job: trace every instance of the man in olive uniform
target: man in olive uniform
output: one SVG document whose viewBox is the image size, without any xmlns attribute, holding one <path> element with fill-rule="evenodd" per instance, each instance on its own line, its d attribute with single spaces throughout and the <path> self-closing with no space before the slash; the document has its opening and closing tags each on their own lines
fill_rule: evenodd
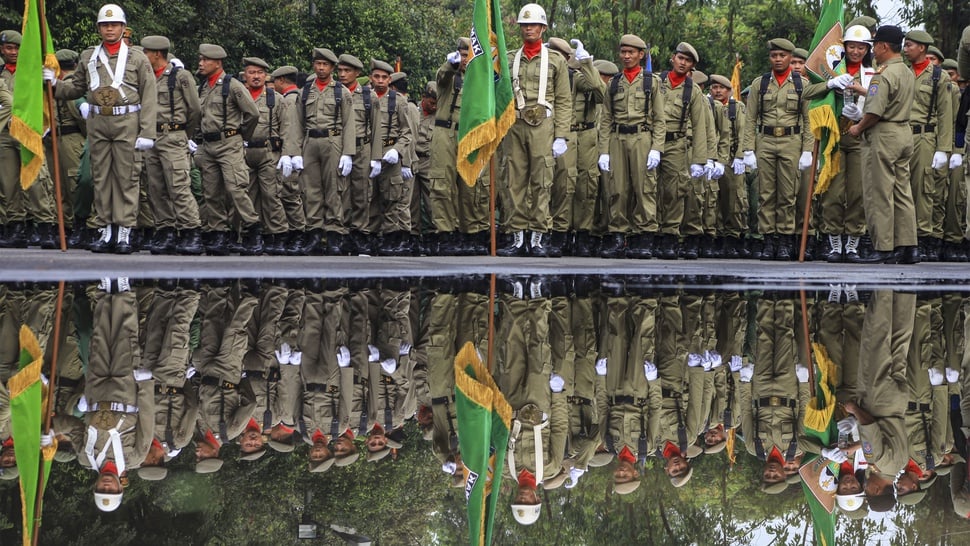
<svg viewBox="0 0 970 546">
<path fill-rule="evenodd" d="M 259 111 L 246 86 L 222 70 L 227 53 L 220 45 L 202 43 L 199 47 L 199 72 L 204 79 L 199 92 L 202 112 L 200 128 L 202 142 L 196 155 L 196 162 L 202 174 L 205 208 L 205 219 L 209 240 L 205 243 L 207 252 L 212 255 L 225 255 L 229 254 L 228 243 L 237 240 L 231 222 L 234 215 L 246 233 L 242 253 L 249 255 L 262 254 L 263 246 L 259 218 L 249 192 L 249 174 L 246 167 L 244 142 L 250 140 L 259 121 Z"/>
<path fill-rule="evenodd" d="M 203 252 L 200 229 L 201 225 L 197 202 L 191 192 L 190 165 L 189 152 L 195 148 L 195 142 L 189 143 L 187 135 L 194 135 L 199 125 L 201 112 L 195 80 L 190 72 L 170 63 L 167 57 L 172 43 L 165 36 L 146 36 L 141 43 L 155 73 L 158 98 L 157 128 L 159 136 L 153 149 L 146 154 L 146 172 L 150 199 L 154 210 L 156 231 L 151 250 L 153 254 L 169 254 L 176 253 L 198 255 Z"/>
<path fill-rule="evenodd" d="M 353 134 L 355 145 L 348 189 L 342 196 L 342 206 L 344 217 L 344 226 L 350 234 L 350 240 L 342 247 L 342 253 L 369 253 L 376 242 L 370 231 L 370 206 L 373 196 L 374 181 L 370 175 L 380 168 L 383 154 L 383 138 L 373 134 L 374 103 L 376 99 L 371 86 L 359 84 L 357 80 L 363 70 L 363 63 L 355 56 L 345 53 L 338 57 L 337 70 L 339 81 L 353 98 L 348 104 L 352 119 L 348 123 L 354 125 Z M 345 152 L 349 147 L 344 143 Z"/>
<path fill-rule="evenodd" d="M 56 111 L 60 173 L 63 190 L 62 198 L 65 221 L 72 223 L 68 244 L 70 248 L 80 246 L 85 226 L 83 220 L 75 215 L 78 171 L 86 140 L 86 121 L 79 108 L 78 101 L 66 101 L 57 101 Z M 74 50 L 63 49 L 56 52 L 61 69 L 60 79 L 74 78 L 79 56 Z M 88 111 L 89 106 L 84 108 Z"/>
<path fill-rule="evenodd" d="M 127 254 L 133 251 L 129 236 L 137 221 L 143 153 L 153 147 L 156 136 L 157 90 L 152 65 L 142 52 L 128 48 L 120 39 L 126 23 L 125 14 L 119 6 L 107 3 L 98 12 L 98 31 L 103 41 L 97 46 L 82 53 L 75 79 L 58 84 L 52 70 L 44 69 L 44 78 L 55 86 L 55 98 L 70 101 L 88 93 L 92 116 L 88 121 L 88 137 L 95 191 L 95 210 L 100 221 L 104 223 L 100 239 L 91 249 L 100 253 L 113 249 L 118 253 Z"/>
<path fill-rule="evenodd" d="M 735 100 L 732 95 L 732 86 L 730 80 L 722 75 L 715 74 L 710 77 L 711 82 L 709 86 L 711 97 L 723 105 L 728 131 L 727 143 L 729 163 L 725 162 L 725 174 L 718 179 L 718 205 L 719 233 L 723 240 L 722 257 L 727 258 L 745 257 L 743 243 L 747 230 L 748 198 L 745 182 L 745 168 L 743 161 L 742 141 L 744 128 L 747 121 L 746 105 L 742 102 Z"/>
<path fill-rule="evenodd" d="M 415 178 L 414 189 L 412 193 L 411 210 L 412 226 L 411 231 L 412 237 L 418 237 L 420 241 L 419 252 L 426 255 L 438 254 L 432 248 L 431 240 L 433 236 L 431 232 L 430 213 L 432 205 L 430 198 L 431 185 L 429 175 L 432 167 L 431 154 L 435 119 L 437 111 L 437 84 L 433 81 L 429 81 L 421 96 L 420 102 L 418 106 L 418 127 L 416 135 L 415 150 L 416 160 L 412 168 Z"/>
<path fill-rule="evenodd" d="M 946 208 L 943 229 L 944 244 L 941 260 L 959 262 L 970 260 L 967 254 L 965 234 L 967 227 L 967 188 L 965 182 L 967 169 L 964 164 L 965 136 L 968 119 L 966 115 L 970 102 L 965 99 L 965 90 L 961 87 L 957 61 L 951 58 L 943 61 L 940 65 L 949 76 L 951 83 L 951 100 L 954 123 L 954 145 L 953 152 L 950 156 L 947 189 Z"/>
<path fill-rule="evenodd" d="M 910 178 L 910 159 L 914 152 L 912 130 L 904 125 L 910 121 L 910 111 L 915 98 L 915 76 L 904 65 L 900 54 L 903 37 L 901 29 L 893 26 L 884 26 L 879 28 L 872 40 L 872 51 L 879 68 L 866 91 L 866 99 L 862 120 L 848 128 L 848 134 L 855 138 L 865 135 L 864 158 L 863 199 L 867 223 L 875 250 L 865 259 L 865 263 L 918 263 L 920 259 L 917 244 L 916 214 Z"/>
<path fill-rule="evenodd" d="M 19 142 L 9 134 L 9 122 L 12 104 L 12 94 L 14 86 L 14 77 L 22 36 L 17 30 L 5 30 L 0 33 L 0 55 L 4 64 L 0 72 L 0 82 L 4 83 L 5 90 L 11 94 L 8 101 L 4 103 L 7 112 L 2 112 L 5 119 L 0 126 L 0 227 L 3 231 L 0 235 L 0 246 L 9 247 L 26 247 L 26 229 L 24 207 L 24 196 L 20 186 L 19 176 L 21 163 Z"/>
<path fill-rule="evenodd" d="M 631 257 L 652 258 L 654 238 L 659 230 L 657 195 L 657 167 L 660 163 L 666 124 L 663 111 L 664 105 L 660 79 L 642 66 L 647 47 L 644 41 L 636 35 L 628 34 L 621 38 L 618 49 L 624 72 L 613 75 L 606 86 L 599 126 L 598 165 L 603 174 L 603 199 L 601 213 L 608 232 L 604 237 L 599 253 L 602 258 L 622 258 L 628 252 Z"/>
<path fill-rule="evenodd" d="M 306 232 L 306 217 L 304 207 L 304 199 L 300 185 L 302 171 L 293 170 L 289 176 L 280 175 L 281 179 L 280 198 L 287 221 L 288 233 L 285 239 L 281 244 L 287 255 L 304 255 L 303 237 Z M 292 66 L 286 65 L 278 68 L 271 74 L 273 87 L 282 97 L 282 101 L 286 104 L 292 115 L 292 127 L 302 127 L 298 109 L 301 102 L 301 93 L 296 83 L 299 70 Z M 302 152 L 299 148 L 287 146 L 285 141 L 294 137 L 290 134 L 283 134 L 284 152 Z"/>
<path fill-rule="evenodd" d="M 523 47 L 508 54 L 516 112 L 516 121 L 504 139 L 503 145 L 507 160 L 507 175 L 502 194 L 504 231 L 510 238 L 498 254 L 505 256 L 523 255 L 528 249 L 533 256 L 548 256 L 544 241 L 551 228 L 550 204 L 554 159 L 566 153 L 572 105 L 566 61 L 560 56 L 551 53 L 541 40 L 547 26 L 546 13 L 538 4 L 527 4 L 520 10 L 517 20 L 523 40 Z M 530 233 L 527 249 L 526 230 Z"/>
<path fill-rule="evenodd" d="M 953 119 L 950 81 L 942 68 L 932 63 L 927 57 L 927 48 L 933 44 L 933 39 L 926 31 L 914 30 L 906 34 L 903 49 L 916 79 L 914 100 L 910 112 L 910 123 L 912 131 L 913 153 L 910 163 L 910 179 L 913 198 L 916 208 L 917 234 L 921 260 L 938 261 L 942 242 L 942 215 L 937 212 L 945 209 L 945 187 L 940 184 L 940 173 L 948 171 L 948 157 L 953 145 Z"/>
</svg>

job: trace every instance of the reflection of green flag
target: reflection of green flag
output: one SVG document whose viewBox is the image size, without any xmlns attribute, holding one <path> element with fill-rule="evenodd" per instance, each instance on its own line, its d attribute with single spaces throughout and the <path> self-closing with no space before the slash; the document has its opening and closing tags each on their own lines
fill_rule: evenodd
<svg viewBox="0 0 970 546">
<path fill-rule="evenodd" d="M 506 134 L 515 121 L 511 81 L 499 0 L 474 0 L 473 23 L 470 36 L 471 44 L 463 88 L 459 127 L 457 170 L 468 186 L 472 186 Z"/>
<path fill-rule="evenodd" d="M 826 191 L 832 179 L 840 170 L 839 142 L 840 138 L 839 116 L 842 108 L 842 96 L 829 89 L 825 94 L 811 101 L 809 108 L 809 119 L 812 131 L 818 142 L 818 153 L 819 172 L 814 194 L 820 194 Z M 810 80 L 815 83 L 827 80 L 836 75 L 846 73 L 844 63 L 840 60 L 842 49 L 842 34 L 843 0 L 824 0 L 822 11 L 811 45 L 809 58 L 806 62 Z"/>
<path fill-rule="evenodd" d="M 803 472 L 802 488 L 812 515 L 814 542 L 817 546 L 835 546 L 835 512 L 831 506 L 834 502 L 834 489 L 836 485 L 831 486 L 832 492 L 822 492 L 818 484 L 810 484 L 805 481 L 807 473 Z M 816 455 L 811 454 L 806 457 L 803 468 L 823 464 L 828 467 L 828 476 L 838 475 L 837 470 L 832 468 L 838 466 L 831 462 L 826 463 Z M 817 495 L 828 495 L 829 506 L 824 505 Z M 817 479 L 813 473 L 812 479 Z M 813 487 L 818 491 L 813 493 Z"/>
<path fill-rule="evenodd" d="M 40 513 L 35 514 L 35 505 L 38 487 L 38 477 L 41 454 L 40 439 L 42 420 L 43 387 L 41 379 L 41 369 L 43 362 L 43 353 L 35 336 L 28 327 L 22 326 L 20 332 L 21 353 L 18 373 L 9 379 L 8 384 L 11 414 L 11 428 L 19 473 L 23 518 L 23 542 L 25 546 L 32 543 L 34 520 Z M 57 447 L 51 446 L 43 450 L 45 484 L 50 472 L 50 465 Z"/>
<path fill-rule="evenodd" d="M 835 394 L 835 364 L 828 356 L 825 347 L 820 344 L 813 344 L 816 371 L 815 376 L 815 391 L 806 408 L 803 424 L 803 434 L 816 438 L 821 446 L 830 446 L 836 443 L 838 436 L 838 428 L 834 413 L 837 404 Z M 834 510 L 820 501 L 817 495 L 827 493 L 819 492 L 817 484 L 809 484 L 804 481 L 805 474 L 803 471 L 803 491 L 812 514 L 815 544 L 828 546 L 835 544 L 835 517 Z M 810 454 L 803 463 L 807 466 L 823 463 Z"/>
<path fill-rule="evenodd" d="M 467 342 L 455 358 L 455 397 L 460 449 L 465 477 L 465 490 L 469 528 L 469 542 L 473 545 L 486 545 L 491 543 L 492 528 L 497 507 L 498 495 L 507 448 L 512 410 L 479 357 L 475 347 Z"/>
</svg>

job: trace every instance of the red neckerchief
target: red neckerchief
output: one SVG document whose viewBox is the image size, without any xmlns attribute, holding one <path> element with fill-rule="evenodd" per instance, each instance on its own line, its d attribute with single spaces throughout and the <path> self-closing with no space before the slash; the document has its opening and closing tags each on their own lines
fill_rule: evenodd
<svg viewBox="0 0 970 546">
<path fill-rule="evenodd" d="M 382 98 L 385 94 L 386 95 L 390 88 L 388 86 L 383 93 L 379 92 L 375 87 L 374 89 L 375 93 L 378 99 Z"/>
<path fill-rule="evenodd" d="M 385 431 L 383 426 L 381 424 L 377 423 L 376 423 L 369 432 L 368 434 L 370 434 L 379 433 L 384 434 Z"/>
<path fill-rule="evenodd" d="M 120 49 L 122 41 L 120 40 L 114 43 L 103 43 L 103 49 L 110 55 L 117 55 Z"/>
<path fill-rule="evenodd" d="M 850 474 L 854 472 L 854 463 L 850 460 L 846 460 L 845 462 L 841 463 L 840 468 L 840 475 L 846 474 L 844 475 Z"/>
<path fill-rule="evenodd" d="M 919 77 L 926 68 L 930 65 L 930 61 L 927 57 L 921 62 L 917 63 L 913 63 L 912 67 L 916 76 Z"/>
<path fill-rule="evenodd" d="M 155 73 L 156 78 L 160 77 L 164 71 L 167 67 L 167 64 L 163 66 L 154 70 L 154 75 Z"/>
<path fill-rule="evenodd" d="M 773 74 L 779 87 L 783 86 L 785 82 L 791 74 L 792 70 L 790 66 L 785 72 L 781 73 L 773 72 Z"/>
<path fill-rule="evenodd" d="M 311 439 L 315 444 L 317 441 L 321 441 L 326 444 L 327 442 L 327 436 L 322 433 L 318 428 L 313 434 Z"/>
<path fill-rule="evenodd" d="M 780 464 L 785 465 L 785 457 L 780 451 L 777 446 L 773 446 L 767 458 L 766 462 L 770 461 L 774 459 Z"/>
<path fill-rule="evenodd" d="M 220 440 L 216 438 L 211 430 L 207 430 L 205 436 L 204 440 L 211 445 L 216 448 L 221 448 L 222 444 Z"/>
<path fill-rule="evenodd" d="M 279 429 L 288 434 L 292 434 L 294 431 L 294 429 L 280 422 L 277 426 Z"/>
<path fill-rule="evenodd" d="M 0 447 L 6 448 L 13 447 L 14 445 L 14 440 L 12 436 L 6 440 L 5 439 L 1 445 L 0 443 Z"/>
<path fill-rule="evenodd" d="M 848 73 L 854 76 L 858 74 L 861 68 L 861 62 L 855 63 L 847 62 L 846 67 Z"/>
<path fill-rule="evenodd" d="M 527 469 L 523 468 L 519 473 L 517 479 L 518 484 L 520 488 L 522 487 L 531 489 L 535 489 L 537 485 L 535 476 Z"/>
<path fill-rule="evenodd" d="M 537 41 L 530 43 L 527 42 L 523 44 L 523 54 L 527 60 L 530 60 L 540 53 L 542 45 L 541 41 Z"/>
<path fill-rule="evenodd" d="M 907 472 L 915 473 L 917 476 L 921 476 L 923 474 L 923 470 L 920 467 L 913 459 L 910 459 L 905 469 L 906 473 Z"/>
<path fill-rule="evenodd" d="M 353 430 L 352 429 L 348 427 L 341 435 L 342 436 L 347 437 L 352 440 L 355 438 L 355 434 Z"/>
<path fill-rule="evenodd" d="M 318 90 L 322 92 L 329 84 L 331 80 L 332 79 L 328 79 L 325 81 L 318 78 L 317 78 L 314 80 L 316 86 Z M 296 88 L 295 84 L 293 87 Z"/>
<path fill-rule="evenodd" d="M 263 92 L 264 88 L 261 87 L 256 89 L 251 89 L 249 90 L 251 95 L 254 102 L 258 100 L 261 96 Z"/>
<path fill-rule="evenodd" d="M 279 92 L 284 95 L 289 92 L 293 90 L 297 89 L 297 86 L 294 84 L 280 90 Z"/>
<path fill-rule="evenodd" d="M 253 418 L 250 418 L 246 426 L 246 431 L 255 430 L 253 431 L 260 432 L 261 430 L 259 423 Z"/>
<path fill-rule="evenodd" d="M 667 76 L 670 83 L 672 89 L 680 86 L 686 80 L 687 74 L 681 76 L 672 71 L 670 71 Z"/>
<path fill-rule="evenodd" d="M 635 455 L 631 451 L 628 446 L 624 446 L 621 451 L 618 455 L 619 460 L 627 462 L 631 464 L 635 464 L 636 460 Z"/>
<path fill-rule="evenodd" d="M 162 450 L 164 449 L 163 447 L 157 438 L 153 438 L 152 445 L 154 447 L 158 449 Z"/>
<path fill-rule="evenodd" d="M 623 72 L 628 82 L 628 83 L 632 83 L 636 77 L 641 71 L 641 66 L 636 66 L 630 69 L 624 68 Z"/>
<path fill-rule="evenodd" d="M 664 447 L 663 454 L 663 458 L 666 459 L 676 455 L 678 456 L 682 456 L 681 452 L 678 446 L 669 441 L 667 441 Z"/>
<path fill-rule="evenodd" d="M 3 67 L 12 74 L 14 74 L 16 70 L 16 64 L 12 64 L 6 63 Z"/>
<path fill-rule="evenodd" d="M 350 92 L 354 92 L 357 88 L 358 87 L 358 83 L 356 81 L 351 85 L 346 86 L 347 88 Z"/>
<path fill-rule="evenodd" d="M 118 476 L 118 472 L 117 467 L 115 461 L 106 461 L 100 471 L 101 474 L 110 474 Z"/>
<path fill-rule="evenodd" d="M 222 77 L 223 71 L 219 70 L 209 77 L 207 82 L 209 87 L 213 88 L 221 75 Z"/>
</svg>

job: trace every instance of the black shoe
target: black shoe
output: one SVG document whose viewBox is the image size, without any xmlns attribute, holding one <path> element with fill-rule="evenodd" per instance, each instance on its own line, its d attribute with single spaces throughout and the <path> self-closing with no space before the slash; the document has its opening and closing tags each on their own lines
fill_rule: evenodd
<svg viewBox="0 0 970 546">
<path fill-rule="evenodd" d="M 32 222 L 28 224 L 27 228 L 26 247 L 39 247 L 41 239 L 40 224 Z"/>
<path fill-rule="evenodd" d="M 178 243 L 175 248 L 175 253 L 182 255 L 200 255 L 205 251 L 201 241 L 200 229 L 196 228 L 192 229 L 183 230 L 180 234 Z"/>
<path fill-rule="evenodd" d="M 585 231 L 576 232 L 572 252 L 572 256 L 583 257 L 589 257 L 593 255 L 592 248 L 592 243 L 589 232 Z"/>
<path fill-rule="evenodd" d="M 6 248 L 27 248 L 27 240 L 28 238 L 26 222 L 15 222 L 7 225 L 7 237 L 6 242 L 7 244 Z"/>
<path fill-rule="evenodd" d="M 548 257 L 562 257 L 566 246 L 566 239 L 567 233 L 554 231 L 547 236 L 543 236 L 543 247 Z"/>
<path fill-rule="evenodd" d="M 228 244 L 229 232 L 220 231 L 210 233 L 209 239 L 205 246 L 206 255 L 214 256 L 227 256 L 231 253 Z M 231 236 L 235 237 L 234 231 Z"/>
<path fill-rule="evenodd" d="M 699 258 L 711 259 L 717 257 L 717 254 L 715 250 L 715 241 L 712 235 L 701 235 L 699 238 Z"/>
<path fill-rule="evenodd" d="M 740 254 L 739 250 L 740 246 L 740 239 L 728 236 L 722 238 L 722 243 L 720 255 L 725 259 L 736 259 L 740 258 Z"/>
<path fill-rule="evenodd" d="M 303 245 L 304 237 L 306 232 L 301 230 L 291 230 L 286 233 L 282 244 L 284 249 L 285 255 L 290 256 L 299 256 L 304 255 L 304 249 Z"/>
<path fill-rule="evenodd" d="M 245 238 L 242 243 L 242 249 L 239 255 L 254 256 L 258 256 L 262 254 L 264 250 L 264 245 L 262 235 L 261 226 L 258 224 L 252 224 L 246 228 Z"/>
<path fill-rule="evenodd" d="M 59 235 L 57 225 L 53 224 L 40 224 L 38 227 L 41 235 L 40 246 L 41 248 L 50 250 L 59 248 Z"/>
<path fill-rule="evenodd" d="M 287 253 L 286 245 L 287 233 L 270 234 L 267 236 L 271 239 L 268 242 L 264 241 L 264 250 L 268 255 L 281 256 L 285 256 Z"/>
<path fill-rule="evenodd" d="M 857 263 L 868 264 L 878 264 L 882 263 L 889 264 L 893 264 L 897 263 L 900 257 L 895 251 L 880 251 L 874 250 L 867 256 L 863 258 L 861 257 Z M 917 247 L 910 247 L 915 249 Z"/>
<path fill-rule="evenodd" d="M 609 259 L 622 258 L 625 256 L 625 248 L 626 244 L 624 235 L 621 233 L 610 233 L 602 238 L 602 243 L 600 247 L 599 254 L 600 257 Z"/>
<path fill-rule="evenodd" d="M 775 260 L 777 240 L 776 240 L 777 234 L 764 234 L 763 245 L 760 259 L 765 261 Z"/>
<path fill-rule="evenodd" d="M 661 245 L 658 250 L 660 251 L 659 256 L 661 259 L 670 260 L 674 260 L 678 259 L 679 247 L 678 239 L 677 235 L 669 234 L 664 234 L 661 236 L 662 240 Z"/>
<path fill-rule="evenodd" d="M 939 262 L 942 258 L 942 239 L 933 237 L 928 238 L 927 257 L 926 261 L 933 262 Z"/>
<path fill-rule="evenodd" d="M 97 238 L 89 244 L 88 248 L 91 252 L 98 253 L 108 253 L 113 251 L 114 245 L 113 230 L 106 238 L 105 235 L 104 230 L 112 229 L 113 226 L 100 228 L 95 231 Z"/>
<path fill-rule="evenodd" d="M 682 255 L 685 260 L 694 260 L 699 258 L 699 244 L 700 236 L 695 235 L 691 236 L 686 236 L 684 242 Z"/>
<path fill-rule="evenodd" d="M 178 240 L 175 228 L 168 227 L 155 230 L 155 235 L 152 239 L 150 245 L 150 252 L 153 254 L 167 255 L 176 253 Z"/>
<path fill-rule="evenodd" d="M 908 265 L 920 263 L 920 255 L 916 246 L 903 246 L 894 248 L 894 253 L 897 259 L 896 263 L 903 264 L 908 264 Z"/>
<path fill-rule="evenodd" d="M 631 236 L 627 241 L 627 251 L 626 253 L 628 258 L 645 260 L 653 258 L 654 234 L 650 233 L 644 233 Z"/>
<path fill-rule="evenodd" d="M 793 258 L 797 258 L 794 248 L 795 235 L 775 235 L 776 242 L 775 259 L 777 261 L 792 261 Z"/>
</svg>

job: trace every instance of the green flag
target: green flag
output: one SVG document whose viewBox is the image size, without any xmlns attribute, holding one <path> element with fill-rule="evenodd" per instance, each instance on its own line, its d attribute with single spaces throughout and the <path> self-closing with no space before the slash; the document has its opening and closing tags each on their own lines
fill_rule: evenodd
<svg viewBox="0 0 970 546">
<path fill-rule="evenodd" d="M 459 124 L 459 136 L 457 160 L 457 170 L 467 185 L 473 186 L 480 173 L 496 151 L 499 144 L 515 121 L 515 114 L 504 32 L 502 24 L 499 0 L 475 0 L 471 33 L 470 59 L 466 68 Z"/>
<path fill-rule="evenodd" d="M 42 42 L 41 30 L 42 24 L 46 27 L 46 18 L 39 6 L 38 0 L 26 0 L 23 22 L 22 39 L 14 80 L 12 115 L 10 123 L 10 134 L 21 143 L 21 168 L 20 181 L 23 189 L 29 188 L 37 178 L 44 163 L 44 148 L 42 140 L 45 132 L 50 126 L 50 121 L 46 116 L 47 110 L 42 71 L 44 67 L 60 70 L 54 53 L 53 44 L 49 31 Z"/>
<path fill-rule="evenodd" d="M 512 410 L 481 360 L 475 347 L 467 342 L 455 358 L 455 399 L 460 450 L 462 458 L 469 529 L 469 543 L 478 546 L 490 544 L 502 476 L 502 466 L 505 460 L 512 414 Z"/>
<path fill-rule="evenodd" d="M 809 109 L 809 118 L 811 129 L 818 142 L 818 154 L 819 172 L 814 194 L 820 194 L 826 191 L 832 179 L 840 170 L 839 140 L 841 131 L 839 121 L 842 104 L 842 96 L 829 89 L 825 94 L 811 101 Z M 809 56 L 806 65 L 810 80 L 814 83 L 825 81 L 836 75 L 845 73 L 845 66 L 842 60 L 843 12 L 843 0 L 824 0 L 821 15 L 811 45 Z"/>
<path fill-rule="evenodd" d="M 19 371 L 7 381 L 10 399 L 11 429 L 19 474 L 23 519 L 23 544 L 27 546 L 32 543 L 35 518 L 40 518 L 40 512 L 35 513 L 35 507 L 39 485 L 39 466 L 43 457 L 45 483 L 50 474 L 51 462 L 56 451 L 56 444 L 42 449 L 41 444 L 42 409 L 44 390 L 41 378 L 41 368 L 43 364 L 43 353 L 33 332 L 26 326 L 22 326 L 20 332 L 20 343 L 21 349 Z"/>
<path fill-rule="evenodd" d="M 837 482 L 832 482 L 832 476 L 838 477 L 838 465 L 810 454 L 805 460 L 800 472 L 804 494 L 812 515 L 815 544 L 829 546 L 835 544 L 835 523 L 834 498 Z M 817 343 L 813 345 L 816 372 L 814 380 L 815 391 L 806 408 L 804 419 L 802 424 L 803 434 L 815 438 L 821 446 L 830 446 L 835 444 L 838 438 L 838 429 L 834 414 L 837 403 L 835 395 L 836 365 L 828 356 L 824 346 Z"/>
</svg>

